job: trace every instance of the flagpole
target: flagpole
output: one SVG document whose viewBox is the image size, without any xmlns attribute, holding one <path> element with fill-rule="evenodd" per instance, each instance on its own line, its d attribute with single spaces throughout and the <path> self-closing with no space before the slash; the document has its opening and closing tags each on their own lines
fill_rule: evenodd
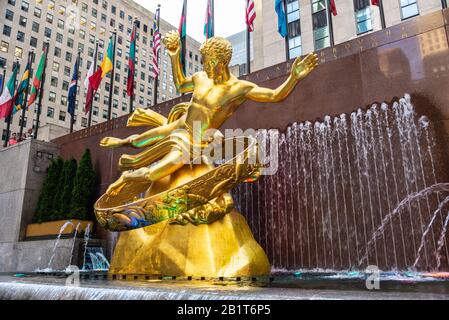
<svg viewBox="0 0 449 320">
<path fill-rule="evenodd" d="M 442 8 L 445 9 L 447 8 L 447 0 L 441 0 L 442 4 Z"/>
<path fill-rule="evenodd" d="M 381 20 L 382 29 L 385 29 L 386 28 L 385 13 L 384 15 L 383 1 L 381 0 L 379 0 L 379 8 Z M 445 1 L 447 0 L 442 0 Z"/>
<path fill-rule="evenodd" d="M 132 81 L 133 90 L 131 96 L 130 94 L 129 109 L 129 110 L 130 115 L 133 111 L 134 100 L 135 96 L 134 79 L 136 72 L 137 67 L 136 64 L 136 60 L 134 56 L 134 70 L 133 79 L 128 79 L 128 81 Z M 137 20 L 139 18 L 135 17 L 134 22 L 133 29 L 135 40 L 133 41 L 137 42 L 137 26 L 136 28 Z M 135 54 L 137 52 L 137 48 L 134 49 Z"/>
<path fill-rule="evenodd" d="M 29 90 L 29 84 L 25 90 L 25 94 L 24 98 L 25 104 L 26 105 L 22 106 L 22 113 L 21 117 L 22 117 L 20 128 L 20 132 L 19 134 L 20 138 L 22 137 L 24 125 L 24 121 L 26 113 L 28 100 Z M 32 79 L 33 77 L 33 68 L 31 67 L 34 59 L 34 49 L 32 49 L 29 54 L 28 57 L 28 65 L 30 66 L 29 75 L 29 79 Z"/>
<path fill-rule="evenodd" d="M 333 26 L 333 22 L 331 9 L 330 0 L 327 0 L 327 9 L 329 25 L 329 34 L 330 46 L 333 47 L 334 45 L 334 41 Z"/>
<path fill-rule="evenodd" d="M 78 83 L 79 75 L 80 61 L 81 51 L 79 50 L 78 49 L 78 53 L 76 65 L 76 78 L 75 97 L 77 96 L 78 92 Z M 75 112 L 74 110 L 74 114 L 71 118 L 70 133 L 73 133 L 73 129 L 75 121 Z"/>
<path fill-rule="evenodd" d="M 111 120 L 112 116 L 112 106 L 113 92 L 115 72 L 115 60 L 116 52 L 115 54 L 116 49 L 117 31 L 116 27 L 112 33 L 113 38 L 113 45 L 112 64 L 111 78 L 110 85 L 109 97 L 108 116 L 108 120 Z"/>
<path fill-rule="evenodd" d="M 38 106 L 36 124 L 36 129 L 34 133 L 34 139 L 36 140 L 38 136 L 38 131 L 40 123 L 40 117 L 42 109 L 42 102 L 43 98 L 45 81 L 46 77 L 46 70 L 48 57 L 50 41 L 51 40 L 47 39 L 44 44 L 45 56 L 44 65 L 41 84 L 40 85 L 39 95 Z"/>
<path fill-rule="evenodd" d="M 6 146 L 7 148 L 10 135 L 10 129 L 13 117 L 13 110 L 15 103 L 15 92 L 13 92 L 13 96 L 12 97 L 10 114 L 8 116 L 6 120 L 7 124 L 6 135 L 4 145 L 5 148 Z M 20 70 L 20 64 L 18 60 L 14 63 L 13 64 L 13 74 L 16 69 L 16 68 Z M 16 83 L 17 79 L 17 72 L 16 71 L 14 79 L 14 83 Z"/>
<path fill-rule="evenodd" d="M 247 74 L 249 74 L 251 73 L 250 58 L 250 33 L 248 25 L 247 26 L 246 34 L 247 36 L 246 42 L 247 46 Z"/>
<path fill-rule="evenodd" d="M 94 73 L 97 68 L 98 51 L 99 45 L 99 41 L 97 38 L 96 43 L 96 45 L 95 50 L 93 64 L 94 62 L 94 69 L 93 67 Z M 92 112 L 94 100 L 94 95 L 95 97 L 94 93 L 91 98 L 90 105 L 88 121 L 88 127 L 91 127 L 92 119 Z"/>
<path fill-rule="evenodd" d="M 287 31 L 287 34 L 285 38 L 286 57 L 286 60 L 289 61 L 290 59 L 290 53 L 289 40 L 288 23 L 288 18 L 287 9 L 286 0 L 282 0 L 283 4 L 285 19 L 285 23 Z"/>
<path fill-rule="evenodd" d="M 159 80 L 158 82 L 159 72 L 158 74 L 155 78 L 154 83 L 154 105 L 157 105 L 157 100 L 158 86 Z M 157 27 L 160 33 L 160 9 L 161 5 L 159 4 L 158 3 L 158 7 L 159 13 L 157 19 Z M 156 58 L 158 62 L 158 67 L 159 65 L 159 55 L 157 52 L 157 56 Z"/>
<path fill-rule="evenodd" d="M 187 43 L 186 39 L 187 37 L 187 33 L 185 29 L 186 35 L 183 39 L 181 34 L 181 41 L 182 56 L 184 59 L 181 63 L 184 74 L 185 76 L 187 65 L 186 67 L 187 56 L 186 58 L 187 50 L 187 46 L 186 48 Z M 184 4 L 183 5 L 183 10 L 182 15 L 186 14 L 185 15 L 185 19 L 187 19 L 187 0 L 186 0 Z M 183 19 L 183 17 L 180 18 Z M 184 95 L 184 94 L 185 93 L 181 94 Z M 184 6 L 185 4 L 185 8 Z"/>
<path fill-rule="evenodd" d="M 211 7 L 212 15 L 212 36 L 215 36 L 215 21 L 214 6 L 214 0 L 211 0 L 212 9 Z"/>
</svg>

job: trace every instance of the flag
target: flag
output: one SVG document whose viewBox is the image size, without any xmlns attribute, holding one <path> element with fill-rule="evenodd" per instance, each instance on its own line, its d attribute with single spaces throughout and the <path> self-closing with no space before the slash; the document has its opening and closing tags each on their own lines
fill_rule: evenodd
<svg viewBox="0 0 449 320">
<path fill-rule="evenodd" d="M 86 114 L 90 111 L 91 104 L 93 95 L 94 94 L 94 90 L 91 84 L 91 81 L 90 81 L 94 74 L 94 62 L 92 62 L 87 74 L 86 78 L 84 82 L 84 86 L 87 90 L 86 102 L 85 106 L 85 110 L 84 110 Z"/>
<path fill-rule="evenodd" d="M 18 71 L 18 67 L 15 67 L 11 76 L 3 91 L 2 95 L 0 97 L 0 119 L 3 118 L 7 117 L 11 114 L 13 101 L 13 97 L 15 90 L 15 84 Z"/>
<path fill-rule="evenodd" d="M 254 31 L 254 21 L 256 17 L 255 7 L 254 0 L 246 0 L 246 22 L 249 33 Z"/>
<path fill-rule="evenodd" d="M 41 85 L 42 77 L 44 72 L 46 56 L 47 53 L 45 47 L 43 52 L 36 72 L 31 90 L 30 96 L 28 100 L 28 107 L 36 101 Z"/>
<path fill-rule="evenodd" d="M 186 30 L 187 9 L 187 0 L 184 0 L 182 13 L 179 27 L 178 31 L 181 39 L 181 54 L 180 58 L 182 68 L 185 74 L 186 71 L 186 35 L 187 37 Z"/>
<path fill-rule="evenodd" d="M 330 8 L 331 12 L 335 17 L 337 14 L 337 10 L 335 2 L 335 0 L 329 0 L 330 2 Z"/>
<path fill-rule="evenodd" d="M 77 91 L 78 79 L 78 73 L 79 69 L 78 68 L 79 62 L 78 57 L 74 66 L 73 73 L 73 74 L 70 85 L 69 84 L 68 99 L 68 112 L 71 116 L 73 119 L 75 115 L 75 108 Z"/>
<path fill-rule="evenodd" d="M 159 24 L 160 8 L 156 9 L 154 26 L 153 41 L 153 53 L 152 70 L 151 75 L 153 78 L 157 78 L 159 74 L 158 56 L 160 47 L 161 47 L 161 36 L 159 30 Z"/>
<path fill-rule="evenodd" d="M 29 86 L 30 80 L 31 67 L 31 63 L 29 62 L 26 67 L 20 83 L 17 89 L 14 100 L 14 105 L 12 113 L 14 114 L 19 111 L 23 109 L 25 107 L 26 109 L 26 100 L 25 102 L 27 91 Z"/>
<path fill-rule="evenodd" d="M 214 36 L 214 4 L 213 0 L 207 0 L 207 7 L 205 20 L 204 29 L 204 35 L 206 36 L 206 40 Z"/>
<path fill-rule="evenodd" d="M 113 61 L 112 63 L 115 48 L 114 47 L 113 39 L 111 36 L 109 43 L 108 48 L 101 65 L 100 66 L 93 75 L 90 79 L 90 83 L 95 91 L 97 91 L 100 85 L 102 80 L 108 73 L 112 71 L 113 67 Z"/>
<path fill-rule="evenodd" d="M 276 0 L 275 3 L 275 10 L 277 14 L 278 18 L 278 31 L 280 35 L 284 38 L 287 37 L 287 25 L 286 16 L 284 10 L 284 5 L 283 0 Z"/>
<path fill-rule="evenodd" d="M 380 6 L 380 2 L 379 4 L 380 0 L 371 0 L 371 4 L 376 6 Z"/>
<path fill-rule="evenodd" d="M 131 36 L 130 48 L 129 55 L 128 76 L 127 83 L 127 95 L 131 97 L 132 96 L 134 95 L 134 87 L 135 69 L 136 47 L 136 25 L 134 24 L 133 30 Z"/>
</svg>

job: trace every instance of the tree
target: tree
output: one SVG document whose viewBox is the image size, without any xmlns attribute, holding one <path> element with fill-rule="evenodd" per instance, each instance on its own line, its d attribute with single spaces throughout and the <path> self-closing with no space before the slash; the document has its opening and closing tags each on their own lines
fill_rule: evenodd
<svg viewBox="0 0 449 320">
<path fill-rule="evenodd" d="M 77 171 L 77 164 L 76 160 L 72 158 L 71 160 L 65 161 L 62 170 L 58 188 L 57 195 L 54 202 L 54 220 L 64 220 L 72 217 L 70 211 L 71 201 L 74 181 Z"/>
<path fill-rule="evenodd" d="M 46 179 L 45 177 L 43 188 L 40 196 L 38 202 L 35 214 L 33 218 L 33 222 L 37 223 L 41 223 L 50 220 L 54 210 L 54 199 L 57 192 L 61 171 L 64 163 L 63 159 L 58 157 L 58 160 L 53 160 L 51 164 L 48 169 Z"/>
<path fill-rule="evenodd" d="M 78 167 L 73 186 L 70 211 L 72 217 L 77 219 L 86 220 L 89 218 L 90 205 L 95 182 L 95 173 L 92 166 L 90 150 L 86 149 L 80 162 Z"/>
</svg>

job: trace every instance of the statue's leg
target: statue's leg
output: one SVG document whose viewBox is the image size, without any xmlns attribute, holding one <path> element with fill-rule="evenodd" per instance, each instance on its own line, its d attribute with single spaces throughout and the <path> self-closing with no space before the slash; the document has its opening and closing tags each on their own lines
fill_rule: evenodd
<svg viewBox="0 0 449 320">
<path fill-rule="evenodd" d="M 129 171 L 123 172 L 121 176 L 117 181 L 110 185 L 106 193 L 112 196 L 117 195 L 128 183 L 135 182 L 153 182 L 165 177 L 173 173 L 184 165 L 182 161 L 183 154 L 181 150 L 177 148 L 174 148 L 160 160 L 156 163 L 150 167 L 144 167 L 134 171 Z"/>
<path fill-rule="evenodd" d="M 179 120 L 172 123 L 162 126 L 151 129 L 141 134 L 137 135 L 133 135 L 123 139 L 112 137 L 106 137 L 101 140 L 100 145 L 103 147 L 109 147 L 111 148 L 125 146 L 129 146 L 137 148 L 143 148 L 152 145 L 161 140 L 174 130 L 178 129 L 180 125 L 180 121 Z"/>
</svg>

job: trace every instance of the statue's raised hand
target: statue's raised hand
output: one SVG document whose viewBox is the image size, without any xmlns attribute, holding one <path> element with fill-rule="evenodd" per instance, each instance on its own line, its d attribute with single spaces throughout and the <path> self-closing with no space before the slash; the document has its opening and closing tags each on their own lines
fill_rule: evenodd
<svg viewBox="0 0 449 320">
<path fill-rule="evenodd" d="M 303 79 L 313 71 L 318 64 L 318 58 L 317 54 L 313 53 L 311 53 L 308 55 L 303 59 L 302 60 L 298 57 L 293 64 L 292 68 L 291 73 L 294 78 L 298 80 L 302 80 Z"/>
<path fill-rule="evenodd" d="M 180 52 L 181 45 L 180 37 L 177 31 L 169 31 L 163 38 L 163 43 L 167 49 L 170 55 L 174 55 Z"/>
</svg>

